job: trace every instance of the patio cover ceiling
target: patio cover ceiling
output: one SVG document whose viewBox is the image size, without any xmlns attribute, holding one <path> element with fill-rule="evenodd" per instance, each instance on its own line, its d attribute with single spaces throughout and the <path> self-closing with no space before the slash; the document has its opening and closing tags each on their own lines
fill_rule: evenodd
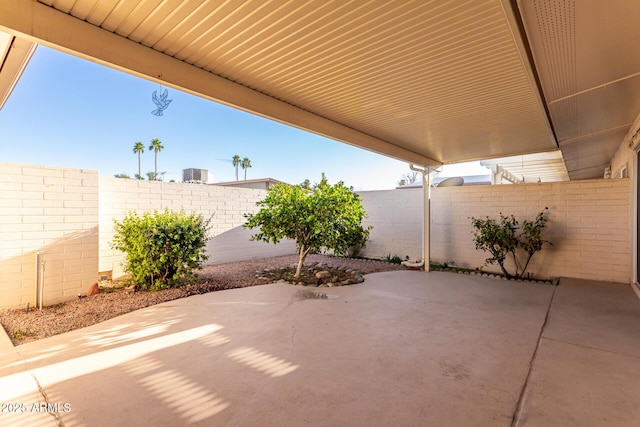
<svg viewBox="0 0 640 427">
<path fill-rule="evenodd" d="M 621 80 L 621 86 L 614 90 L 618 98 L 606 95 L 608 85 L 639 70 L 638 61 L 626 57 L 617 68 L 602 60 L 603 51 L 589 56 L 589 42 L 605 50 L 613 43 L 621 54 L 618 31 L 637 32 L 629 25 L 617 26 L 616 18 L 637 22 L 638 12 L 621 6 L 606 23 L 598 21 L 623 1 L 606 2 L 606 14 L 596 0 L 567 1 L 553 0 L 512 1 L 507 0 L 405 1 L 296 1 L 112 0 L 0 0 L 0 29 L 27 40 L 49 46 L 204 97 L 360 147 L 423 166 L 525 154 L 558 149 L 554 127 L 572 178 L 602 176 L 603 166 L 614 153 L 640 108 L 634 78 Z M 611 36 L 591 35 L 591 25 L 605 26 Z M 589 109 L 583 108 L 580 96 L 603 95 L 590 101 Z M 630 51 L 636 38 L 624 42 Z M 632 95 L 620 91 L 633 85 Z M 556 65 L 574 61 L 573 67 Z M 559 82 L 574 81 L 557 89 Z"/>
</svg>

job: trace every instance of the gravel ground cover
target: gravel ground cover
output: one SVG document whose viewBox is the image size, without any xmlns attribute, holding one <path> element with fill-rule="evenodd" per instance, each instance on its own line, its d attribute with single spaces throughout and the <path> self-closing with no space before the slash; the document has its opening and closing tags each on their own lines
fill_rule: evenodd
<svg viewBox="0 0 640 427">
<path fill-rule="evenodd" d="M 141 291 L 130 293 L 123 289 L 116 289 L 111 292 L 102 292 L 97 295 L 75 300 L 38 310 L 33 308 L 28 312 L 24 309 L 0 310 L 0 322 L 15 345 L 37 340 L 95 324 L 141 308 L 193 295 L 228 289 L 265 284 L 265 280 L 256 277 L 256 272 L 271 268 L 281 268 L 297 263 L 297 254 L 263 259 L 207 266 L 200 270 L 198 279 L 195 284 L 179 288 L 156 291 Z M 305 264 L 323 263 L 341 266 L 358 271 L 363 274 L 405 269 L 400 265 L 377 261 L 331 257 L 320 255 L 310 255 L 305 259 Z"/>
</svg>

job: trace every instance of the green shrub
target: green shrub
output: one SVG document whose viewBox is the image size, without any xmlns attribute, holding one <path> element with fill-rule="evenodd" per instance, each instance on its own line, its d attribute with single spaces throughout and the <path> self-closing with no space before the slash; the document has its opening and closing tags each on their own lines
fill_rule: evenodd
<svg viewBox="0 0 640 427">
<path fill-rule="evenodd" d="M 174 213 L 166 210 L 163 212 L 145 213 L 141 216 L 132 211 L 120 222 L 114 221 L 115 236 L 111 247 L 125 253 L 124 271 L 128 273 L 132 282 L 138 288 L 155 290 L 179 286 L 195 278 L 194 270 L 200 268 L 208 258 L 205 252 L 205 246 L 208 239 L 211 218 L 205 220 L 201 214 L 187 214 L 183 211 Z"/>
<path fill-rule="evenodd" d="M 521 229 L 518 222 L 514 215 L 504 216 L 501 212 L 499 224 L 496 220 L 488 218 L 484 219 L 471 218 L 474 229 L 474 241 L 476 249 L 491 253 L 491 257 L 485 260 L 485 265 L 492 264 L 498 264 L 506 278 L 522 278 L 528 266 L 531 259 L 536 252 L 540 251 L 545 243 L 552 244 L 540 237 L 548 219 L 545 215 L 546 209 L 539 213 L 534 221 L 523 220 Z M 515 266 L 515 273 L 508 272 L 504 264 L 508 257 L 512 259 Z M 525 252 L 524 262 L 518 257 L 518 252 Z"/>
<path fill-rule="evenodd" d="M 388 263 L 397 264 L 401 264 L 404 260 L 397 255 L 388 254 L 382 258 L 382 260 Z M 405 256 L 404 262 L 405 261 L 409 260 L 409 256 Z"/>
</svg>

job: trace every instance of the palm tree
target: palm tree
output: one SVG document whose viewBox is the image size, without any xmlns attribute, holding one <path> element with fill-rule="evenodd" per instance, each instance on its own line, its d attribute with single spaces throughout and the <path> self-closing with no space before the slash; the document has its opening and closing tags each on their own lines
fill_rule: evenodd
<svg viewBox="0 0 640 427">
<path fill-rule="evenodd" d="M 155 152 L 154 167 L 154 176 L 156 179 L 158 174 L 157 171 L 157 155 L 164 147 L 162 145 L 160 140 L 156 138 L 153 138 L 150 145 L 148 150 L 152 150 Z"/>
<path fill-rule="evenodd" d="M 141 154 L 144 153 L 145 148 L 144 144 L 140 141 L 139 141 L 135 143 L 133 150 L 134 153 L 138 155 L 138 172 L 137 176 L 139 180 L 141 176 Z"/>
<path fill-rule="evenodd" d="M 244 173 L 244 179 L 246 182 L 246 177 L 247 169 L 252 167 L 251 162 L 249 158 L 246 157 L 242 159 L 241 164 L 242 169 L 243 167 Z"/>
<path fill-rule="evenodd" d="M 237 155 L 237 154 L 233 156 L 232 161 L 233 165 L 235 168 L 235 172 L 236 180 L 238 180 L 238 167 L 241 163 L 241 159 L 239 155 Z"/>
</svg>

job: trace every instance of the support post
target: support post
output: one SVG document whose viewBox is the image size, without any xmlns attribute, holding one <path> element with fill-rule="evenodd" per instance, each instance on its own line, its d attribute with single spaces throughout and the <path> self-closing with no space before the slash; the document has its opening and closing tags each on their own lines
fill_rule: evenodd
<svg viewBox="0 0 640 427">
<path fill-rule="evenodd" d="M 429 273 L 430 269 L 430 192 L 430 171 L 428 167 L 423 169 L 410 164 L 410 169 L 414 171 L 421 172 L 423 177 L 423 230 L 422 253 L 424 264 L 424 271 Z"/>
<path fill-rule="evenodd" d="M 423 240 L 423 247 L 424 271 L 429 273 L 430 269 L 430 172 L 427 167 L 423 173 L 423 203 L 424 207 Z"/>
</svg>

